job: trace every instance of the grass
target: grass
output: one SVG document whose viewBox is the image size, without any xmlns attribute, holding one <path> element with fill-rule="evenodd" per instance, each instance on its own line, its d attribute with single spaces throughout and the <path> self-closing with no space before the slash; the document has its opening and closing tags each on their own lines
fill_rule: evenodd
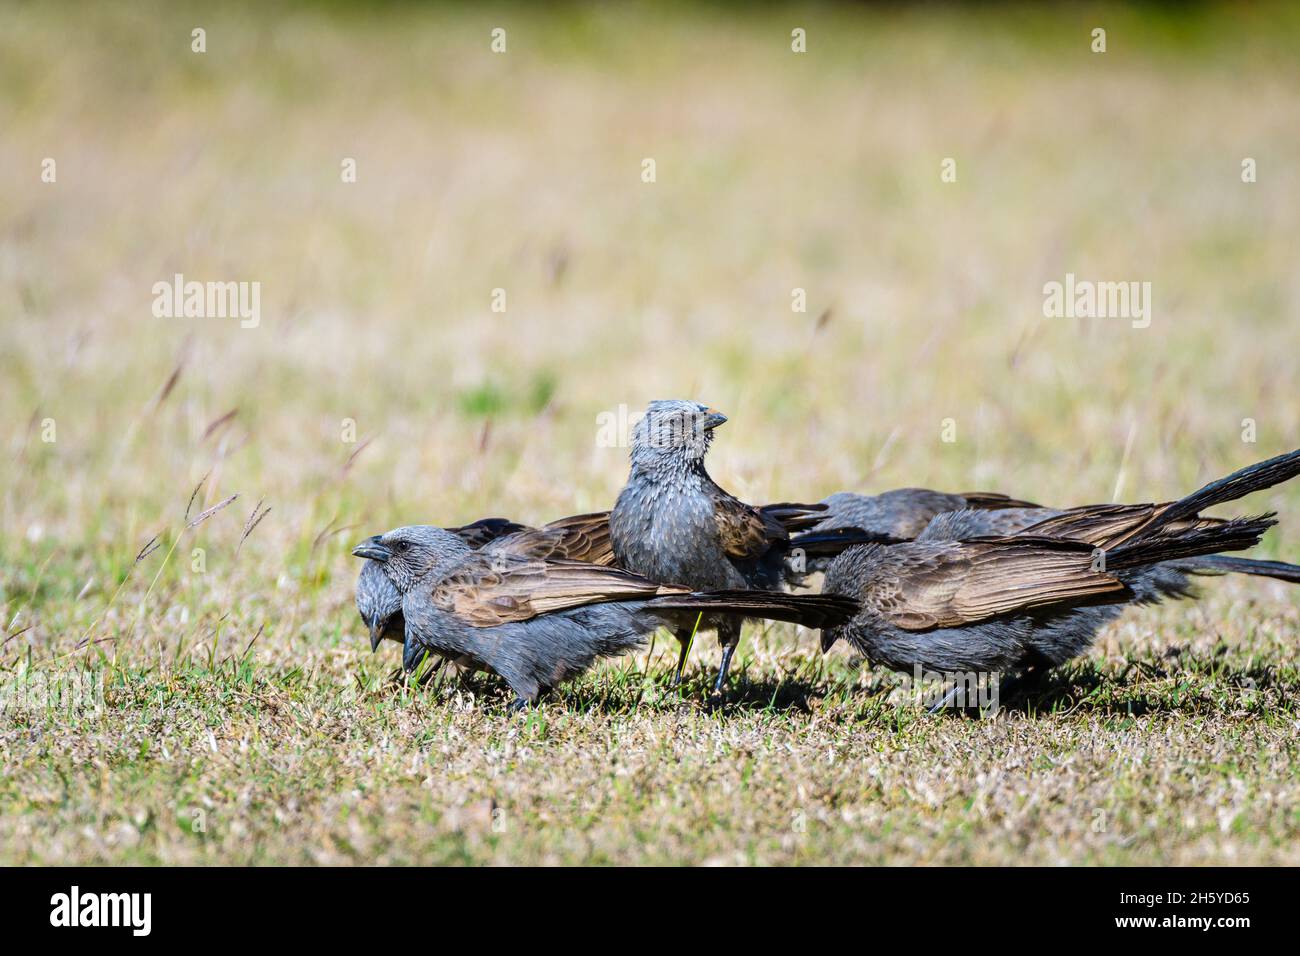
<svg viewBox="0 0 1300 956">
<path fill-rule="evenodd" d="M 562 11 L 231 7 L 217 13 L 165 6 L 79 9 L 14 4 L 0 17 L 0 540 L 0 863 L 1300 863 L 1298 595 L 1275 581 L 1208 579 L 1201 602 L 1133 610 L 1026 705 L 991 721 L 927 717 L 900 684 L 786 626 L 748 629 L 722 706 L 706 703 L 717 643 L 701 635 L 681 694 L 667 690 L 676 644 L 603 666 L 515 720 L 496 681 L 448 676 L 421 688 L 394 682 L 395 647 L 373 657 L 351 604 L 357 538 L 411 520 L 456 524 L 493 513 L 533 522 L 609 506 L 625 477 L 625 450 L 599 440 L 602 417 L 658 397 L 697 397 L 727 412 L 709 466 L 728 489 L 759 503 L 908 485 L 995 490 L 1057 504 L 1165 498 L 1297 444 L 1300 300 L 1291 251 L 1300 228 L 1295 48 L 1300 20 L 1288 5 L 1135 11 L 771 8 L 755 16 L 723 8 L 573 7 Z M 1042 318 L 1042 286 L 1067 274 L 1153 283 L 1153 324 Z M 153 318 L 151 285 L 179 271 L 189 279 L 262 282 L 262 321 Z M 1260 555 L 1300 561 L 1300 485 L 1243 504 L 1282 514 Z M 1093 21 L 1108 28 L 1109 53 L 1087 51 Z M 792 26 L 808 29 L 809 53 L 788 53 Z M 489 30 L 506 26 L 510 52 L 490 54 Z M 193 26 L 208 30 L 208 53 L 189 52 Z M 957 158 L 958 182 L 940 183 L 940 160 Z M 1259 182 L 1240 182 L 1245 156 L 1258 160 Z M 344 157 L 357 159 L 357 183 L 339 180 Z M 42 158 L 57 160 L 57 182 L 40 182 Z M 640 182 L 643 158 L 656 159 L 657 182 Z M 791 312 L 792 289 L 806 289 L 807 312 Z"/>
</svg>

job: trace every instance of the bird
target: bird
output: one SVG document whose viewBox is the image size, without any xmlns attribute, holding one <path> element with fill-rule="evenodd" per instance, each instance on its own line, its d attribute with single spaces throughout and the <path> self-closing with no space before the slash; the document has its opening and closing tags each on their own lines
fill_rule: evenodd
<svg viewBox="0 0 1300 956">
<path fill-rule="evenodd" d="M 838 528 L 856 528 L 901 539 L 912 539 L 921 533 L 935 516 L 944 513 L 965 510 L 989 511 L 1038 509 L 1043 506 L 1010 497 L 1004 494 L 986 492 L 946 493 L 923 488 L 907 487 L 872 495 L 838 491 L 818 502 L 825 506 L 820 518 L 811 528 L 815 531 L 826 531 Z"/>
<path fill-rule="evenodd" d="M 535 557 L 561 557 L 603 565 L 612 565 L 615 559 L 610 539 L 608 510 L 560 518 L 538 528 L 517 523 L 504 518 L 485 518 L 464 526 L 445 528 L 472 548 L 486 547 L 508 536 L 514 537 L 514 549 L 527 549 Z M 354 592 L 358 612 L 370 635 L 372 653 L 385 638 L 401 644 L 404 640 L 404 622 L 401 616 L 401 597 L 375 562 L 364 562 Z M 760 509 L 791 530 L 806 528 L 817 520 L 813 512 L 820 506 L 777 503 Z M 837 539 L 824 547 L 834 553 L 861 539 Z M 815 541 L 808 547 L 817 548 Z"/>
<path fill-rule="evenodd" d="M 402 643 L 404 639 L 404 622 L 401 615 L 401 596 L 388 580 L 380 563 L 367 561 L 362 566 L 355 589 L 355 604 L 363 623 L 367 627 L 373 652 L 377 650 L 381 642 L 386 639 Z M 466 525 L 444 529 L 472 548 L 479 548 L 498 538 L 531 529 L 506 518 L 483 518 Z"/>
<path fill-rule="evenodd" d="M 871 661 L 899 671 L 1010 674 L 1012 689 L 1087 650 L 1099 629 L 1130 603 L 1150 603 L 1189 592 L 1186 574 L 1242 570 L 1299 581 L 1300 568 L 1280 562 L 1255 562 L 1218 553 L 1248 549 L 1276 522 L 1273 515 L 1227 519 L 1204 517 L 1200 511 L 1290 479 L 1300 472 L 1299 450 L 1246 467 L 1179 500 L 1157 504 L 1085 506 L 1060 512 L 1029 508 L 1022 515 L 967 510 L 939 514 L 912 543 L 853 546 L 834 559 L 827 570 L 823 591 L 857 598 L 862 608 L 851 622 L 822 630 L 823 652 L 843 637 Z"/>
<path fill-rule="evenodd" d="M 656 581 L 699 589 L 776 589 L 781 586 L 791 545 L 790 528 L 779 510 L 765 510 L 746 504 L 719 487 L 706 472 L 704 461 L 716 429 L 728 420 L 721 412 L 702 403 L 682 400 L 652 400 L 632 429 L 629 477 L 610 514 L 610 533 L 616 565 Z M 705 617 L 701 628 L 715 630 L 724 651 L 713 692 L 720 695 L 741 633 L 741 618 L 735 615 Z M 681 647 L 673 684 L 680 683 L 695 630 L 681 624 L 672 631 Z M 808 523 L 807 505 L 784 505 L 801 512 L 800 521 Z"/>
<path fill-rule="evenodd" d="M 788 586 L 802 585 L 809 574 L 825 570 L 833 558 L 852 545 L 872 543 L 891 544 L 913 540 L 937 515 L 963 510 L 1000 514 L 1004 512 L 1015 514 L 1038 511 L 1042 506 L 998 493 L 986 492 L 945 493 L 925 488 L 907 487 L 870 495 L 851 492 L 837 492 L 814 504 L 794 506 L 809 510 L 811 519 L 806 529 L 792 535 L 790 552 L 785 562 L 783 581 Z"/>
<path fill-rule="evenodd" d="M 546 691 L 584 672 L 599 658 L 617 656 L 643 647 L 646 636 L 661 626 L 681 627 L 704 617 L 748 616 L 787 621 L 818 629 L 848 620 L 858 607 L 849 597 L 740 590 L 697 591 L 685 586 L 661 583 L 616 567 L 556 557 L 536 557 L 521 535 L 506 536 L 477 551 L 443 528 L 408 525 L 367 539 L 356 546 L 352 554 L 380 564 L 386 577 L 401 595 L 405 626 L 404 667 L 412 672 L 428 652 L 500 675 L 515 694 L 512 711 L 534 704 Z"/>
</svg>

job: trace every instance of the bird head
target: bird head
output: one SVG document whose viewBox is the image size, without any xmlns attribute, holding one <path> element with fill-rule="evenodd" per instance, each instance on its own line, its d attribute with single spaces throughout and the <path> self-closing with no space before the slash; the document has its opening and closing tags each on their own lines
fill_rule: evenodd
<svg viewBox="0 0 1300 956">
<path fill-rule="evenodd" d="M 716 410 L 701 403 L 682 400 L 658 400 L 650 402 L 645 413 L 637 422 L 633 430 L 631 458 L 634 464 L 653 469 L 702 461 L 711 443 L 714 429 L 727 421 L 726 417 Z"/>
<path fill-rule="evenodd" d="M 403 595 L 422 579 L 447 564 L 471 552 L 470 548 L 455 536 L 444 530 L 433 526 L 416 525 L 400 527 L 385 533 L 368 538 L 353 549 L 352 555 L 380 563 L 389 582 Z"/>
<path fill-rule="evenodd" d="M 403 639 L 404 623 L 401 607 L 401 595 L 385 573 L 383 565 L 375 560 L 366 560 L 357 582 L 355 603 L 358 611 L 369 632 L 373 653 L 385 637 L 392 637 L 399 641 Z"/>
</svg>

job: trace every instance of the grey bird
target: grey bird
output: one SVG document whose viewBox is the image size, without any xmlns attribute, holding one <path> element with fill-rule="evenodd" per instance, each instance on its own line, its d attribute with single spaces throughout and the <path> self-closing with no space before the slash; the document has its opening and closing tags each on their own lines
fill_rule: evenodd
<svg viewBox="0 0 1300 956">
<path fill-rule="evenodd" d="M 1023 513 L 962 511 L 941 514 L 912 543 L 852 547 L 834 560 L 827 571 L 824 591 L 855 597 L 862 608 L 851 622 L 823 630 L 822 649 L 826 651 L 842 636 L 874 663 L 904 671 L 1010 673 L 1012 680 L 1032 678 L 1088 649 L 1099 629 L 1130 603 L 1148 603 L 1189 593 L 1185 574 L 1244 570 L 1295 581 L 1300 568 L 1278 562 L 1256 562 L 1217 554 L 1251 548 L 1274 522 L 1273 515 L 1226 520 L 1201 516 L 1202 510 L 1292 478 L 1300 471 L 1300 450 L 1240 470 L 1181 499 L 1160 504 L 1087 506 L 1060 512 L 1027 508 Z"/>
<path fill-rule="evenodd" d="M 823 628 L 847 621 L 857 608 L 853 599 L 822 595 L 792 595 L 781 592 L 727 591 L 699 592 L 683 586 L 662 584 L 618 568 L 559 558 L 542 558 L 511 548 L 512 535 L 476 552 L 444 529 L 411 525 L 365 540 L 353 550 L 355 555 L 381 564 L 387 577 L 401 595 L 406 635 L 403 666 L 412 671 L 428 652 L 500 675 L 516 694 L 515 709 L 533 703 L 547 690 L 586 671 L 598 658 L 616 656 L 643 647 L 646 636 L 661 626 L 680 627 L 702 615 L 758 617 Z"/>
<path fill-rule="evenodd" d="M 913 539 L 921 533 L 935 516 L 944 513 L 964 510 L 999 511 L 1009 509 L 1039 509 L 1039 505 L 1000 494 L 987 492 L 945 493 L 923 488 L 900 488 L 874 495 L 840 492 L 828 496 L 820 502 L 826 508 L 812 530 L 822 531 L 838 528 L 857 528 L 902 539 Z"/>
<path fill-rule="evenodd" d="M 718 411 L 698 402 L 675 400 L 652 401 L 632 432 L 629 478 L 610 515 L 611 540 L 617 565 L 654 580 L 699 589 L 776 589 L 782 584 L 785 559 L 791 547 L 789 530 L 777 519 L 727 493 L 709 477 L 703 462 L 716 428 L 728 419 Z M 716 631 L 723 651 L 714 693 L 721 693 L 740 636 L 742 620 L 735 616 L 705 616 L 701 628 Z M 682 625 L 672 630 L 681 647 L 674 683 L 681 680 L 693 633 L 692 627 Z"/>
<path fill-rule="evenodd" d="M 369 633 L 372 651 L 376 651 L 385 638 L 401 644 L 404 640 L 404 621 L 401 614 L 401 595 L 384 574 L 382 565 L 376 562 L 368 561 L 363 564 L 356 586 L 355 603 L 359 614 Z M 485 518 L 463 526 L 447 528 L 447 532 L 458 538 L 471 548 L 479 548 L 499 538 L 532 529 L 504 518 Z"/>
<path fill-rule="evenodd" d="M 1025 513 L 1041 509 L 1039 505 L 1002 494 L 985 492 L 947 493 L 921 488 L 908 487 L 870 495 L 838 491 L 814 505 L 800 506 L 819 509 L 808 530 L 793 535 L 784 575 L 785 584 L 801 585 L 807 575 L 826 569 L 832 559 L 852 545 L 872 543 L 890 544 L 913 540 L 940 514 L 970 509 L 997 514 L 1004 512 Z"/>
<path fill-rule="evenodd" d="M 610 566 L 615 560 L 610 538 L 609 512 L 603 511 L 564 517 L 536 529 L 502 518 L 485 518 L 464 526 L 445 529 L 473 548 L 495 546 L 502 538 L 511 537 L 513 550 L 536 557 L 557 557 Z M 365 562 L 356 585 L 356 607 L 370 634 L 372 652 L 385 638 L 402 644 L 404 638 L 404 622 L 401 615 L 401 597 L 376 562 Z M 816 523 L 821 506 L 780 503 L 764 506 L 761 510 L 788 530 L 796 531 Z M 808 548 L 836 554 L 852 543 L 861 543 L 862 538 L 845 539 L 841 536 L 823 545 L 811 539 Z"/>
</svg>

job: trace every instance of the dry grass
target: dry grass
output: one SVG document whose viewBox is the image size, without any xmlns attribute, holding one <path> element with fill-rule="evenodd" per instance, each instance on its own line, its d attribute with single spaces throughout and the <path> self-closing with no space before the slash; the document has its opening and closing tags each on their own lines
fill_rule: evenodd
<svg viewBox="0 0 1300 956">
<path fill-rule="evenodd" d="M 1298 443 L 1300 360 L 1300 128 L 1294 121 L 1300 19 L 1291 7 L 1235 8 L 1171 20 L 1100 7 L 1093 12 L 680 11 L 446 12 L 396 5 L 361 13 L 77 9 L 28 4 L 0 9 L 0 597 L 5 685 L 39 687 L 90 670 L 105 688 L 100 712 L 59 711 L 35 693 L 6 709 L 0 736 L 0 862 L 1299 862 L 1297 595 L 1270 581 L 1209 581 L 1203 603 L 1131 612 L 1026 712 L 990 722 L 927 718 L 877 680 L 784 627 L 744 641 L 745 670 L 720 713 L 702 705 L 716 650 L 705 640 L 683 700 L 663 692 L 670 648 L 603 668 L 517 722 L 493 682 L 445 682 L 418 693 L 387 682 L 395 654 L 372 659 L 350 603 L 356 537 L 412 519 L 454 523 L 492 513 L 536 521 L 609 505 L 625 477 L 624 451 L 596 446 L 596 415 L 659 396 L 701 397 L 732 415 L 710 459 L 719 481 L 756 502 L 907 485 L 991 489 L 1061 503 L 1163 497 Z M 1042 319 L 1042 284 L 1065 275 L 1154 283 L 1153 325 Z M 152 317 L 152 284 L 178 271 L 190 278 L 262 282 L 262 323 Z M 1300 560 L 1300 486 L 1250 501 L 1285 517 L 1263 553 Z M 1109 54 L 1087 52 L 1093 20 L 1109 28 Z M 788 53 L 793 25 L 809 29 L 809 54 Z M 488 30 L 507 27 L 509 54 L 489 53 Z M 208 53 L 189 53 L 192 26 L 208 29 Z M 939 183 L 939 161 L 957 158 L 958 183 Z M 1242 157 L 1258 160 L 1259 183 L 1240 182 Z M 357 158 L 359 182 L 340 182 L 342 158 Z M 791 313 L 791 288 L 807 289 L 808 313 Z M 639 182 L 642 158 L 656 158 L 658 182 Z M 45 156 L 57 159 L 57 184 L 39 182 Z M 488 308 L 495 287 L 509 294 L 504 316 Z M 1242 443 L 1242 419 L 1257 421 L 1257 443 Z"/>
</svg>

